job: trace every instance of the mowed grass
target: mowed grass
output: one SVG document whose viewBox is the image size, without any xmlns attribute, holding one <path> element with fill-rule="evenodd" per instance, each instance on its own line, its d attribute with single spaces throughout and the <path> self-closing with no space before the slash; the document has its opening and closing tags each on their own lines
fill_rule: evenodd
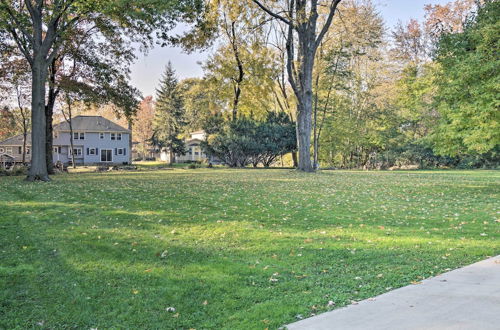
<svg viewBox="0 0 500 330">
<path fill-rule="evenodd" d="M 163 171 L 70 174 L 54 176 L 52 183 L 24 183 L 20 177 L 0 177 L 0 328 L 240 329 L 275 329 L 294 321 L 410 284 L 418 285 L 420 280 L 500 253 L 500 173 L 492 171 L 368 172 L 331 171 L 305 175 L 291 170 L 176 169 Z"/>
</svg>

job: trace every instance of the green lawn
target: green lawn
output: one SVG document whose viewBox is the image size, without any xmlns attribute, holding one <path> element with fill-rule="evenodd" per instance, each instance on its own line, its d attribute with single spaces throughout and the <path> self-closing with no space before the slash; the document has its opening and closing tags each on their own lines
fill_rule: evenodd
<svg viewBox="0 0 500 330">
<path fill-rule="evenodd" d="M 69 174 L 54 176 L 52 183 L 24 183 L 21 177 L 0 177 L 0 328 L 39 328 L 258 329 L 274 329 L 290 322 L 376 295 L 420 280 L 500 253 L 500 171 L 363 172 L 331 171 L 314 174 L 304 174 L 289 170 L 176 169 L 167 171 L 157 171 Z M 332 300 L 336 306 L 326 306 Z"/>
</svg>

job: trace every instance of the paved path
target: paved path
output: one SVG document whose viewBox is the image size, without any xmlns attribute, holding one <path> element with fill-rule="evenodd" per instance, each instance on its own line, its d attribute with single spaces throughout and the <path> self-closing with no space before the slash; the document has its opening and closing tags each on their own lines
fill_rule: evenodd
<svg viewBox="0 0 500 330">
<path fill-rule="evenodd" d="M 420 284 L 407 286 L 349 306 L 294 323 L 287 326 L 289 330 L 304 329 L 320 330 L 324 329 L 353 330 L 449 330 L 500 330 L 500 255 L 438 276 L 424 281 Z"/>
</svg>

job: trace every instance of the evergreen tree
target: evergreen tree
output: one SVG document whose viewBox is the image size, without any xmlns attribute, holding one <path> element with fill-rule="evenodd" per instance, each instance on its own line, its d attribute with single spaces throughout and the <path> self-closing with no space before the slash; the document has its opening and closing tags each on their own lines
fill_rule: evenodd
<svg viewBox="0 0 500 330">
<path fill-rule="evenodd" d="M 154 130 L 152 141 L 157 146 L 166 148 L 170 154 L 170 162 L 174 161 L 175 154 L 185 154 L 186 150 L 184 142 L 180 137 L 182 130 L 185 125 L 185 116 L 181 91 L 179 90 L 178 81 L 175 75 L 175 71 L 169 61 L 160 82 L 160 87 L 156 91 L 157 96 L 155 116 L 153 124 Z"/>
</svg>

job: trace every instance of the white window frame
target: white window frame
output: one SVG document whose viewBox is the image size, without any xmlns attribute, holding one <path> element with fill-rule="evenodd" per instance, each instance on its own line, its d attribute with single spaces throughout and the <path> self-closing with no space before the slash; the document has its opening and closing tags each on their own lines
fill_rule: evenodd
<svg viewBox="0 0 500 330">
<path fill-rule="evenodd" d="M 100 162 L 113 162 L 113 149 L 101 149 L 103 148 L 99 149 L 100 150 L 100 154 L 99 156 Z M 111 156 L 111 160 L 103 161 L 102 158 L 102 153 L 105 151 L 110 151 Z"/>
<path fill-rule="evenodd" d="M 99 136 L 100 139 L 104 139 L 105 135 L 105 133 L 101 132 L 100 131 Z"/>
<path fill-rule="evenodd" d="M 2 147 L 0 147 L 0 153 L 4 153 L 5 151 L 6 150 Z"/>
<path fill-rule="evenodd" d="M 5 153 L 10 154 L 14 153 L 13 152 L 13 151 L 12 147 L 6 147 L 5 152 Z"/>
<path fill-rule="evenodd" d="M 124 148 L 117 148 L 117 155 L 124 155 Z"/>
<path fill-rule="evenodd" d="M 26 147 L 26 154 L 30 154 L 30 147 Z"/>
<path fill-rule="evenodd" d="M 83 148 L 79 147 L 72 148 L 75 150 L 77 150 L 77 151 L 75 155 L 76 157 L 84 155 L 83 154 Z M 72 156 L 72 154 L 73 150 L 71 148 L 67 149 L 69 150 L 69 155 Z"/>
<path fill-rule="evenodd" d="M 122 133 L 117 133 L 116 138 L 116 140 L 121 141 L 122 139 Z"/>
<path fill-rule="evenodd" d="M 116 133 L 110 133 L 110 140 L 116 140 Z"/>
<path fill-rule="evenodd" d="M 89 155 L 97 155 L 96 150 L 96 148 L 89 148 Z"/>
<path fill-rule="evenodd" d="M 57 147 L 53 147 L 53 153 L 54 153 L 58 154 L 59 152 L 59 147 L 55 146 Z"/>
</svg>

